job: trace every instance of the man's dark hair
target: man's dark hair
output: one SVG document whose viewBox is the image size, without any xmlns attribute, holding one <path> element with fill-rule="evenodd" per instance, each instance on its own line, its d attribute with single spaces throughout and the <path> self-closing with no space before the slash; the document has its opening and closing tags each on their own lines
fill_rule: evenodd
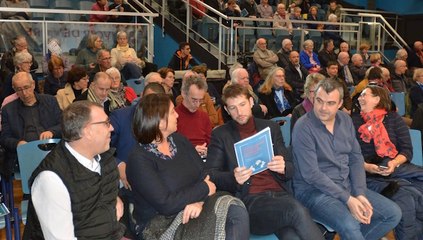
<svg viewBox="0 0 423 240">
<path fill-rule="evenodd" d="M 338 91 L 340 95 L 340 100 L 342 100 L 344 96 L 344 93 L 342 84 L 338 81 L 330 78 L 326 78 L 318 83 L 315 89 L 315 92 L 317 92 L 320 88 L 324 90 L 326 93 L 330 93 L 335 90 L 339 90 Z"/>
<path fill-rule="evenodd" d="M 179 45 L 179 50 L 183 50 L 185 47 L 185 46 L 189 45 L 187 46 L 191 45 L 187 42 L 181 42 Z"/>
<path fill-rule="evenodd" d="M 232 84 L 225 88 L 225 89 L 223 92 L 222 97 L 222 101 L 226 107 L 227 103 L 227 100 L 230 98 L 235 98 L 242 95 L 246 97 L 247 99 L 251 99 L 249 98 L 252 97 L 249 91 L 248 92 L 248 88 L 244 87 L 239 84 Z"/>
</svg>

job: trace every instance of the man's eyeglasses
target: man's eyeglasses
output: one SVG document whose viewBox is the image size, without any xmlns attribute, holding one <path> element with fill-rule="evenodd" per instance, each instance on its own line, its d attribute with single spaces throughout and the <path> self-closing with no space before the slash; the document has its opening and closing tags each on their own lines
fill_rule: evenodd
<svg viewBox="0 0 423 240">
<path fill-rule="evenodd" d="M 27 90 L 31 89 L 32 85 L 28 85 L 18 88 L 14 88 L 15 92 L 18 93 L 23 92 Z"/>
<path fill-rule="evenodd" d="M 88 124 L 94 125 L 103 124 L 108 128 L 110 128 L 111 124 L 110 119 L 106 119 L 108 120 L 96 122 L 90 123 Z"/>
<path fill-rule="evenodd" d="M 190 98 L 193 103 L 195 104 L 199 104 L 203 103 L 203 99 L 199 99 L 193 98 L 192 97 Z"/>
</svg>

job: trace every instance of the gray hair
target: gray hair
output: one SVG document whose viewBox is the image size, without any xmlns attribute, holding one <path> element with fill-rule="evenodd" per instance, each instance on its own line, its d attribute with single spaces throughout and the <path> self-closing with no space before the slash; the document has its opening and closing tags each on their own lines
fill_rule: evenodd
<svg viewBox="0 0 423 240">
<path fill-rule="evenodd" d="M 145 76 L 144 84 L 146 85 L 150 83 L 150 78 L 151 80 L 152 76 L 157 75 L 161 78 L 160 74 L 157 72 L 151 72 Z"/>
<path fill-rule="evenodd" d="M 312 73 L 307 76 L 306 79 L 304 86 L 304 95 L 303 93 L 302 97 L 305 98 L 309 96 L 309 92 L 312 85 L 315 85 L 315 88 L 317 84 L 324 79 L 325 79 L 325 76 L 319 73 Z"/>
<path fill-rule="evenodd" d="M 284 40 L 283 38 L 282 44 L 282 48 L 286 48 L 284 47 L 289 43 L 293 44 L 292 43 L 292 41 L 290 39 L 286 38 Z"/>
<path fill-rule="evenodd" d="M 125 35 L 125 37 L 127 37 L 127 33 L 124 31 L 121 31 L 117 32 L 117 38 L 118 38 L 123 35 Z"/>
<path fill-rule="evenodd" d="M 105 72 L 110 75 L 114 73 L 115 73 L 119 74 L 119 78 L 121 76 L 120 72 L 116 67 L 112 67 L 108 69 L 105 71 Z"/>
<path fill-rule="evenodd" d="M 100 61 L 100 58 L 104 52 L 106 52 L 111 53 L 107 50 L 105 49 L 102 49 L 98 50 L 98 51 L 96 55 L 98 61 L 99 59 Z"/>
<path fill-rule="evenodd" d="M 245 69 L 241 67 L 242 68 L 238 68 L 233 71 L 231 77 L 231 82 L 234 84 L 238 83 L 238 81 L 239 75 L 241 71 L 246 71 L 248 75 L 248 71 Z"/>
<path fill-rule="evenodd" d="M 314 42 L 310 39 L 304 41 L 303 46 L 304 49 L 309 46 L 314 45 Z"/>
<path fill-rule="evenodd" d="M 14 65 L 16 66 L 23 63 L 23 62 L 32 61 L 32 55 L 28 52 L 24 51 L 26 52 L 17 52 L 13 58 Z"/>
<path fill-rule="evenodd" d="M 325 78 L 327 79 L 324 79 L 318 83 L 315 89 L 316 93 L 320 88 L 323 90 L 327 93 L 330 93 L 334 91 L 334 90 L 338 90 L 340 96 L 340 100 L 342 100 L 344 96 L 344 92 L 343 87 L 339 81 L 329 78 Z"/>
<path fill-rule="evenodd" d="M 82 101 L 77 101 L 71 104 L 66 108 L 64 110 L 62 116 L 62 136 L 65 141 L 70 142 L 75 141 L 81 139 L 82 130 L 88 123 L 91 119 L 91 112 L 93 107 L 98 107 L 102 109 L 104 108 L 99 104 L 91 101 L 84 100 Z"/>
<path fill-rule="evenodd" d="M 189 93 L 189 90 L 192 85 L 195 85 L 201 90 L 207 91 L 208 87 L 206 82 L 200 78 L 195 76 L 192 76 L 185 79 L 182 81 L 181 92 L 187 94 Z"/>
</svg>

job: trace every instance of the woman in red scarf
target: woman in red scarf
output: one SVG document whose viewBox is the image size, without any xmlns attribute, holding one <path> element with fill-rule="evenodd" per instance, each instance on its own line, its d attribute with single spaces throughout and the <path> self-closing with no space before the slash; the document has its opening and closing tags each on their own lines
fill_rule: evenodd
<svg viewBox="0 0 423 240">
<path fill-rule="evenodd" d="M 352 118 L 357 131 L 357 137 L 360 144 L 365 163 L 365 168 L 367 175 L 367 185 L 369 189 L 379 192 L 392 200 L 398 204 L 403 212 L 402 218 L 395 230 L 395 235 L 397 240 L 408 239 L 419 239 L 423 234 L 423 168 L 410 163 L 413 154 L 411 140 L 407 125 L 397 113 L 391 110 L 391 102 L 388 91 L 384 88 L 376 86 L 367 86 L 362 92 L 358 100 L 361 107 L 361 113 L 353 113 Z"/>
</svg>

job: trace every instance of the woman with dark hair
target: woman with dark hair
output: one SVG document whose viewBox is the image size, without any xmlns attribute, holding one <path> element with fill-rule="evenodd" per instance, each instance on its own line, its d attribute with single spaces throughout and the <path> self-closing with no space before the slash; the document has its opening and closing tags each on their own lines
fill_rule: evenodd
<svg viewBox="0 0 423 240">
<path fill-rule="evenodd" d="M 292 111 L 297 102 L 295 98 L 293 93 L 292 88 L 285 80 L 285 72 L 283 68 L 277 67 L 272 69 L 265 81 L 260 87 L 258 91 L 258 96 L 263 104 L 267 107 L 268 111 L 266 117 L 271 118 L 290 115 Z"/>
<path fill-rule="evenodd" d="M 55 55 L 52 55 L 49 62 L 48 61 L 48 66 L 49 72 L 45 79 L 44 88 L 44 92 L 45 94 L 56 95 L 57 91 L 65 87 L 67 76 L 67 72 L 64 71 L 64 64 L 63 60 L 59 57 Z"/>
<path fill-rule="evenodd" d="M 58 102 L 61 109 L 64 109 L 72 103 L 78 97 L 87 90 L 88 84 L 89 79 L 85 68 L 81 66 L 75 65 L 68 73 L 67 82 L 64 88 L 57 91 L 56 98 Z"/>
<path fill-rule="evenodd" d="M 406 124 L 396 112 L 391 110 L 391 103 L 389 92 L 384 88 L 377 86 L 368 86 L 363 90 L 358 99 L 361 107 L 361 112 L 352 114 L 353 121 L 357 132 L 357 137 L 360 144 L 363 156 L 365 161 L 364 165 L 367 175 L 367 185 L 369 189 L 376 191 L 389 198 L 398 204 L 401 209 L 403 214 L 400 222 L 395 229 L 395 233 L 396 239 L 402 240 L 409 239 L 420 239 L 423 234 L 423 169 L 411 163 L 410 162 L 413 156 L 413 150 L 409 130 Z"/>
<path fill-rule="evenodd" d="M 180 95 L 181 94 L 179 90 L 175 88 L 174 89 L 175 75 L 175 71 L 171 68 L 165 67 L 163 67 L 159 69 L 158 72 L 163 80 L 163 82 L 162 84 L 167 94 L 171 95 L 171 97 L 174 104 L 176 101 L 176 97 Z"/>
<path fill-rule="evenodd" d="M 143 98 L 135 111 L 133 121 L 133 132 L 138 143 L 129 155 L 126 171 L 128 180 L 134 194 L 135 203 L 134 216 L 139 226 L 138 239 L 157 239 L 164 235 L 174 239 L 206 239 L 235 239 L 249 239 L 248 213 L 239 200 L 228 195 L 223 196 L 216 192 L 216 187 L 204 170 L 202 160 L 193 146 L 186 138 L 176 132 L 178 115 L 171 100 L 167 94 L 150 94 Z M 214 212 L 215 208 L 221 210 L 228 215 Z M 222 231 L 215 231 L 216 227 L 221 227 Z M 173 235 L 175 230 L 178 235 Z"/>
</svg>

